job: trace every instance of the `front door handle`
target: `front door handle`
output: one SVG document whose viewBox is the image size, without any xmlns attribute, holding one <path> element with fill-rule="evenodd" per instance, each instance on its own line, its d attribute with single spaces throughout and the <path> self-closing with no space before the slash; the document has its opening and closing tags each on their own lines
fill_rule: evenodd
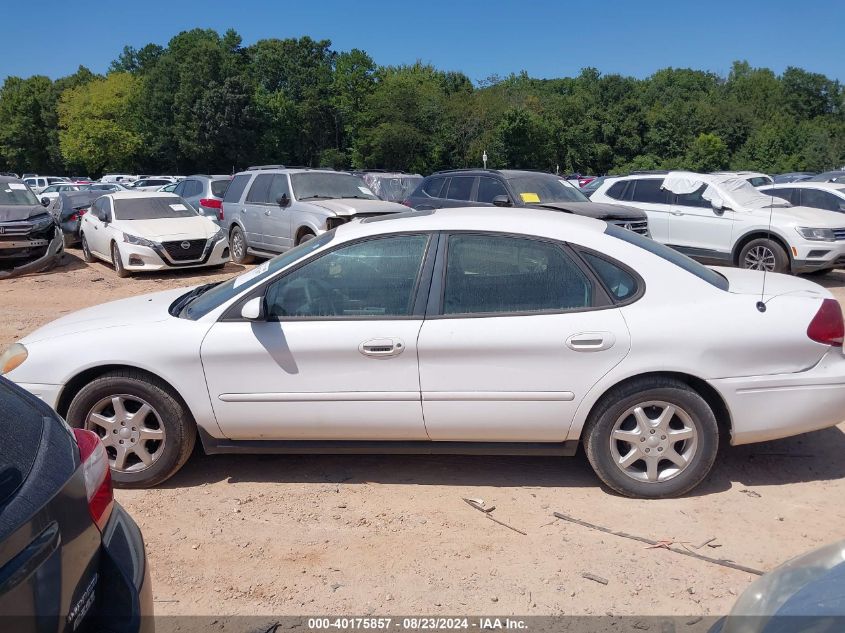
<svg viewBox="0 0 845 633">
<path fill-rule="evenodd" d="M 582 332 L 570 336 L 566 341 L 567 346 L 574 351 L 583 352 L 593 352 L 607 350 L 615 344 L 615 335 L 610 332 Z"/>
<path fill-rule="evenodd" d="M 672 215 L 677 216 L 682 216 L 684 215 L 683 212 L 677 211 L 672 211 Z"/>
<path fill-rule="evenodd" d="M 389 358 L 401 354 L 405 347 L 402 339 L 390 338 L 381 338 L 377 339 L 371 339 L 364 342 L 359 345 L 359 352 L 364 355 L 373 358 Z"/>
</svg>

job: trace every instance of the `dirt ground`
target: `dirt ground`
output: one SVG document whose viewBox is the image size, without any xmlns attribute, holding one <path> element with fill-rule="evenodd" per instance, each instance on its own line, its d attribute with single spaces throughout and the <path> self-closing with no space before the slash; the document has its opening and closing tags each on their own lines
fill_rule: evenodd
<svg viewBox="0 0 845 633">
<path fill-rule="evenodd" d="M 373 456 L 205 456 L 198 450 L 179 474 L 158 489 L 118 491 L 116 496 L 142 527 L 151 566 L 157 615 L 303 614 L 672 615 L 702 616 L 725 613 L 754 576 L 555 519 L 552 511 L 647 538 L 685 543 L 691 550 L 766 571 L 798 553 L 845 536 L 845 423 L 833 428 L 786 440 L 729 449 L 721 455 L 709 479 L 688 498 L 644 502 L 624 499 L 601 488 L 582 454 L 572 458 Z M 86 264 L 71 250 L 64 265 L 46 273 L 0 282 L 0 348 L 64 313 L 117 298 L 224 278 L 244 269 L 229 263 L 223 272 L 158 274 L 120 280 L 105 263 Z M 463 501 L 462 497 L 480 498 L 497 509 L 491 515 L 527 534 L 520 534 L 491 521 Z M 821 280 L 845 301 L 845 273 L 838 272 Z M 585 572 L 604 578 L 606 584 L 582 577 Z"/>
</svg>

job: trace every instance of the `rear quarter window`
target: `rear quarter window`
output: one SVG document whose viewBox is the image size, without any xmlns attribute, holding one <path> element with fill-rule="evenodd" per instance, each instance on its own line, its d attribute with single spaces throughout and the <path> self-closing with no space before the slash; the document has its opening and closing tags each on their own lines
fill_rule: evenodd
<svg viewBox="0 0 845 633">
<path fill-rule="evenodd" d="M 234 177 L 225 189 L 224 202 L 234 203 L 239 202 L 244 191 L 251 177 L 249 174 L 242 174 Z"/>
<path fill-rule="evenodd" d="M 0 378 L 0 435 L 3 439 L 0 443 L 0 510 L 11 500 L 29 474 L 38 452 L 44 423 L 44 414 L 36 408 L 16 391 L 6 379 Z"/>
<path fill-rule="evenodd" d="M 223 179 L 211 181 L 210 185 L 211 193 L 216 197 L 222 198 L 226 192 L 229 185 L 232 181 L 231 179 Z"/>
</svg>

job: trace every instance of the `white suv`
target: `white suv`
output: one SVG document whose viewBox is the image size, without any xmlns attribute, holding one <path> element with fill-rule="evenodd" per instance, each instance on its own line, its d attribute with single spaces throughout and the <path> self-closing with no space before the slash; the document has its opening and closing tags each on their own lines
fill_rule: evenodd
<svg viewBox="0 0 845 633">
<path fill-rule="evenodd" d="M 623 205 L 644 210 L 647 214 L 652 238 L 704 262 L 739 266 L 743 268 L 793 273 L 824 272 L 845 264 L 845 216 L 834 212 L 793 205 L 780 198 L 763 194 L 744 179 L 733 174 L 700 174 L 689 172 L 669 172 L 665 173 L 643 173 L 606 179 L 591 196 L 592 201 Z"/>
</svg>

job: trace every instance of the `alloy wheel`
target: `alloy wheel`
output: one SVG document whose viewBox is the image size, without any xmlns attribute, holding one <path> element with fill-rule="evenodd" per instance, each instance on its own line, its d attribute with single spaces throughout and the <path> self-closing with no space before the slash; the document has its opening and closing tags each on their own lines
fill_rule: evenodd
<svg viewBox="0 0 845 633">
<path fill-rule="evenodd" d="M 232 251 L 236 260 L 240 260 L 243 256 L 245 251 L 244 246 L 244 242 L 242 232 L 236 229 L 232 234 Z"/>
<path fill-rule="evenodd" d="M 85 428 L 96 432 L 105 446 L 111 468 L 123 472 L 138 472 L 147 469 L 162 455 L 166 439 L 164 426 L 159 414 L 150 404 L 140 397 L 126 394 L 119 394 L 101 399 L 92 408 L 86 417 Z"/>
<path fill-rule="evenodd" d="M 765 246 L 759 245 L 750 249 L 746 254 L 744 260 L 744 266 L 746 269 L 757 270 L 774 271 L 776 264 L 776 257 L 773 251 Z"/>
<path fill-rule="evenodd" d="M 698 442 L 698 432 L 690 415 L 679 406 L 663 401 L 648 401 L 632 406 L 617 418 L 610 435 L 610 449 L 614 463 L 627 476 L 635 480 L 650 483 L 667 481 L 682 473 L 690 464 L 695 456 Z"/>
</svg>

